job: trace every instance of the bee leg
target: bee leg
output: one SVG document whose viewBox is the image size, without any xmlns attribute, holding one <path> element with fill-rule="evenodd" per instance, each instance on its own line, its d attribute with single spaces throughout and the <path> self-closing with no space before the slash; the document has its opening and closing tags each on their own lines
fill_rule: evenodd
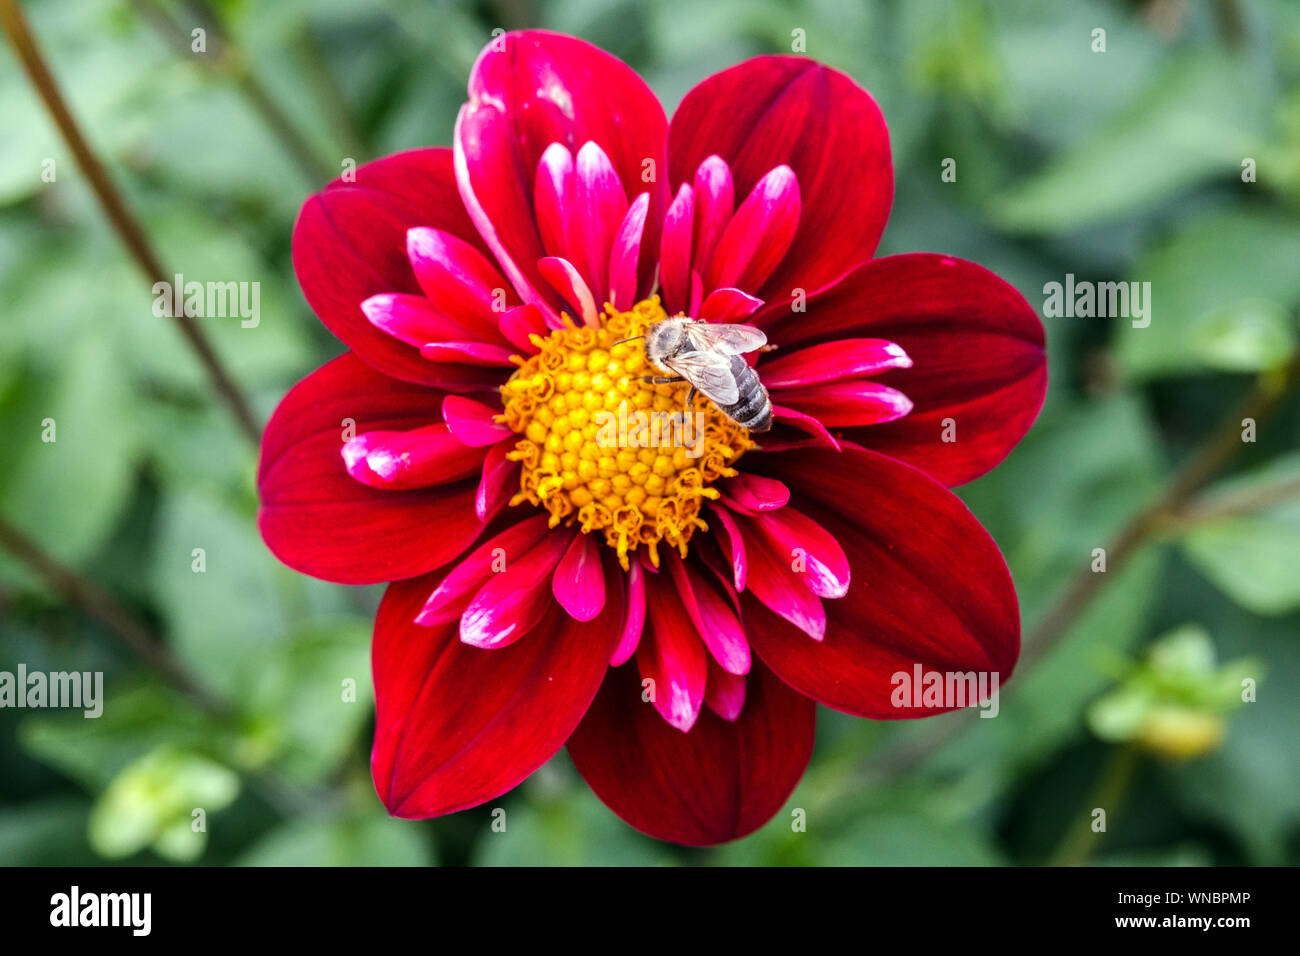
<svg viewBox="0 0 1300 956">
<path fill-rule="evenodd" d="M 692 405 L 694 397 L 698 394 L 698 389 L 692 385 L 688 392 L 686 399 L 686 407 L 689 409 Z"/>
<path fill-rule="evenodd" d="M 643 376 L 642 380 L 651 384 L 667 384 L 685 381 L 685 377 L 679 376 L 668 377 L 666 376 Z"/>
</svg>

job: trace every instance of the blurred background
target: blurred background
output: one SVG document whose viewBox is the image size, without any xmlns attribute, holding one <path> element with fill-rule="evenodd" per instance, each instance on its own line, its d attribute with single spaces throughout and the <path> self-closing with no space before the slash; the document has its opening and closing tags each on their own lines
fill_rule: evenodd
<svg viewBox="0 0 1300 956">
<path fill-rule="evenodd" d="M 614 0 L 162 2 L 43 0 L 22 5 L 72 112 L 168 270 L 195 280 L 259 281 L 261 323 L 200 319 L 263 422 L 293 382 L 341 350 L 306 307 L 290 267 L 290 233 L 299 204 L 347 163 L 449 140 L 471 63 L 494 29 L 538 25 L 577 34 L 619 55 L 645 76 L 669 110 L 702 77 L 754 54 L 790 51 L 801 30 L 808 55 L 847 71 L 876 96 L 890 124 L 898 195 L 881 253 L 933 250 L 971 258 L 1003 275 L 1041 309 L 1044 283 L 1075 279 L 1151 282 L 1151 325 L 1099 318 L 1046 318 L 1052 383 L 1040 422 L 1000 469 L 959 491 L 1001 545 L 1016 579 L 1025 625 L 1025 653 L 992 721 L 967 711 L 909 724 L 869 723 L 822 710 L 813 764 L 786 808 L 754 836 L 716 850 L 686 851 L 639 837 L 590 795 L 563 753 L 512 794 L 449 819 L 390 821 L 370 787 L 369 627 L 380 591 L 321 584 L 284 569 L 263 547 L 255 527 L 254 457 L 171 322 L 153 314 L 150 284 L 127 253 L 9 47 L 0 53 L 0 510 L 0 671 L 103 671 L 106 706 L 97 720 L 75 711 L 0 709 L 0 864 L 192 863 L 203 864 L 1284 864 L 1300 862 L 1300 396 L 1295 389 L 1300 271 L 1300 8 L 1293 0 L 1076 0 L 1068 4 L 981 0 Z M 492 832 L 493 806 L 507 808 L 507 832 Z M 807 811 L 807 833 L 791 832 L 792 808 Z M 1107 808 L 1106 833 L 1092 832 L 1093 807 Z M 956 159 L 956 182 L 941 181 L 944 159 Z"/>
</svg>

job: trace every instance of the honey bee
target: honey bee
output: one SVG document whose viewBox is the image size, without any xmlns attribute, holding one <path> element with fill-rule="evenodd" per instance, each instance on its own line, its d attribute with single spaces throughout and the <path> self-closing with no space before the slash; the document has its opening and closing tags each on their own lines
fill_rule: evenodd
<svg viewBox="0 0 1300 956">
<path fill-rule="evenodd" d="M 688 406 L 696 391 L 709 399 L 726 415 L 740 426 L 752 432 L 767 432 L 772 425 L 772 406 L 767 392 L 756 373 L 741 356 L 766 346 L 766 335 L 759 329 L 751 325 L 698 321 L 684 316 L 660 321 L 649 328 L 644 337 L 646 358 L 652 365 L 677 375 L 647 377 L 655 385 L 686 380 L 692 386 L 687 398 Z"/>
</svg>

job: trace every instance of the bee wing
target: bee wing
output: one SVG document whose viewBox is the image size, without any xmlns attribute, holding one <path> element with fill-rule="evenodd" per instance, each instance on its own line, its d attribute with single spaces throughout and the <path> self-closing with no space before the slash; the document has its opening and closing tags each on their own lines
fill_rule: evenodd
<svg viewBox="0 0 1300 956">
<path fill-rule="evenodd" d="M 739 399 L 739 390 L 727 357 L 717 352 L 694 351 L 676 354 L 671 361 L 671 368 L 717 405 L 724 406 L 734 405 Z"/>
<path fill-rule="evenodd" d="M 696 349 L 702 351 L 712 350 L 726 355 L 741 354 L 757 350 L 767 343 L 765 333 L 752 325 L 727 323 L 692 322 L 684 327 L 685 334 Z"/>
</svg>

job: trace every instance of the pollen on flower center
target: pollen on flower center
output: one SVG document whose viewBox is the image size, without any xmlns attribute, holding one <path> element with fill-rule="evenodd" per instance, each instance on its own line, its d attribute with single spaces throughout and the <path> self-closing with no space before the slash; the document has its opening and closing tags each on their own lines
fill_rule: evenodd
<svg viewBox="0 0 1300 956">
<path fill-rule="evenodd" d="M 650 384 L 643 377 L 662 373 L 646 361 L 641 341 L 617 342 L 643 334 L 652 324 L 668 317 L 655 296 L 622 313 L 607 305 L 603 326 L 569 326 L 532 339 L 540 352 L 524 361 L 502 389 L 504 412 L 499 418 L 521 437 L 507 457 L 522 463 L 521 488 L 510 504 L 529 502 L 549 511 L 551 526 L 576 522 L 584 533 L 602 532 L 626 570 L 629 554 L 643 544 L 657 567 L 661 540 L 685 556 L 692 533 L 708 527 L 700 515 L 705 500 L 717 498 L 716 480 L 735 475 L 734 462 L 755 444 L 746 432 L 699 394 L 687 408 L 687 383 Z"/>
</svg>

